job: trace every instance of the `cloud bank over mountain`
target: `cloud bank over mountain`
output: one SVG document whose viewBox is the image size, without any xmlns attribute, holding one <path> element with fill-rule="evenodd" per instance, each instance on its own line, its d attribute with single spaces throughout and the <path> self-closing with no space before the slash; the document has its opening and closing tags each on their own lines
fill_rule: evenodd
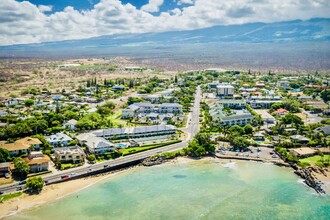
<svg viewBox="0 0 330 220">
<path fill-rule="evenodd" d="M 162 11 L 161 8 L 167 1 L 161 0 L 149 0 L 149 2 L 141 7 L 136 7 L 133 1 L 127 3 L 123 3 L 118 0 L 102 0 L 94 5 L 92 9 L 78 10 L 71 6 L 68 6 L 61 11 L 53 11 L 53 5 L 42 5 L 34 4 L 28 1 L 1 0 L 0 9 L 0 44 L 5 45 L 20 44 L 79 39 L 105 35 L 132 33 L 161 32 L 179 30 L 190 30 L 218 25 L 223 25 L 242 24 L 254 22 L 266 22 L 266 23 L 299 19 L 305 20 L 316 17 L 330 18 L 330 1 L 326 0 L 233 0 L 229 1 L 217 0 L 169 0 L 176 3 L 177 7 L 170 10 Z"/>
</svg>

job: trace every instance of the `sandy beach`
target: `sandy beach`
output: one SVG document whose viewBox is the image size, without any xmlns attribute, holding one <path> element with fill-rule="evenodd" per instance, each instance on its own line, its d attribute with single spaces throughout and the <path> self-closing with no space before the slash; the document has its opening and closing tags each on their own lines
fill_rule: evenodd
<svg viewBox="0 0 330 220">
<path fill-rule="evenodd" d="M 24 210 L 25 210 L 37 207 L 43 204 L 57 200 L 76 192 L 77 192 L 93 185 L 101 181 L 123 172 L 127 171 L 128 169 L 125 170 L 122 170 L 110 173 L 100 175 L 92 176 L 86 178 L 78 179 L 56 184 L 48 185 L 50 186 L 45 186 L 41 193 L 36 195 L 32 195 L 24 194 L 24 192 L 22 196 L 3 202 L 0 206 L 0 219 L 10 215 L 13 215 Z M 131 169 L 135 168 L 130 168 Z"/>
</svg>

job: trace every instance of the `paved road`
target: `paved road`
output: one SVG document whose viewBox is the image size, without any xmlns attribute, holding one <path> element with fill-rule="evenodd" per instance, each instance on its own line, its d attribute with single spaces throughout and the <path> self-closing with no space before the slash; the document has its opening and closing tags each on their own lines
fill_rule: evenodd
<svg viewBox="0 0 330 220">
<path fill-rule="evenodd" d="M 182 142 L 170 145 L 160 148 L 150 150 L 122 157 L 104 162 L 82 167 L 75 168 L 64 172 L 60 172 L 56 174 L 51 174 L 43 177 L 43 179 L 49 183 L 54 182 L 60 181 L 64 175 L 68 177 L 68 178 L 82 176 L 80 175 L 85 175 L 88 173 L 96 173 L 103 170 L 108 170 L 112 167 L 120 166 L 125 164 L 137 162 L 154 155 L 164 152 L 174 151 L 182 148 L 188 145 L 187 144 L 194 136 L 199 130 L 199 117 L 200 111 L 201 91 L 200 87 L 197 87 L 194 103 L 192 109 L 188 118 L 187 126 L 182 130 L 188 133 L 187 139 Z M 16 182 L 8 185 L 1 186 L 0 189 L 3 193 L 8 193 L 20 190 L 16 188 L 21 186 Z"/>
</svg>

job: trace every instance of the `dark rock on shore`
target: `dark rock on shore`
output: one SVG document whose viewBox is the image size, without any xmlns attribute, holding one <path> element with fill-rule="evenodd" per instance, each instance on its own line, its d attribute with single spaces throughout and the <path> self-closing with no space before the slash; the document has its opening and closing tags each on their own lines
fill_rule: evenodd
<svg viewBox="0 0 330 220">
<path fill-rule="evenodd" d="M 293 172 L 295 173 L 304 179 L 307 185 L 315 189 L 315 191 L 321 194 L 325 194 L 326 193 L 322 188 L 322 182 L 316 179 L 312 174 L 313 170 L 315 172 L 319 172 L 323 173 L 324 172 L 321 168 L 315 167 L 301 168 L 297 167 L 298 169 Z M 295 170 L 295 167 L 294 168 Z M 321 170 L 323 171 L 320 171 Z"/>
<path fill-rule="evenodd" d="M 162 157 L 158 156 L 155 157 L 151 157 L 146 159 L 142 161 L 142 165 L 147 166 L 152 166 L 161 164 L 165 162 L 167 160 Z"/>
</svg>

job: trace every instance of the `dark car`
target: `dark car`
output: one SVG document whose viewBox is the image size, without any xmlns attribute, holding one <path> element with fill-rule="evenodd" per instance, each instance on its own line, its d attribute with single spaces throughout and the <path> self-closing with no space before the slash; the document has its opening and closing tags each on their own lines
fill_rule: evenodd
<svg viewBox="0 0 330 220">
<path fill-rule="evenodd" d="M 105 168 L 109 167 L 109 165 L 107 164 L 105 164 L 104 167 Z"/>
<path fill-rule="evenodd" d="M 20 181 L 19 184 L 20 185 L 22 185 L 26 183 L 26 180 L 22 180 L 24 181 Z"/>
<path fill-rule="evenodd" d="M 0 191 L 0 195 L 4 193 L 3 191 Z"/>
</svg>

